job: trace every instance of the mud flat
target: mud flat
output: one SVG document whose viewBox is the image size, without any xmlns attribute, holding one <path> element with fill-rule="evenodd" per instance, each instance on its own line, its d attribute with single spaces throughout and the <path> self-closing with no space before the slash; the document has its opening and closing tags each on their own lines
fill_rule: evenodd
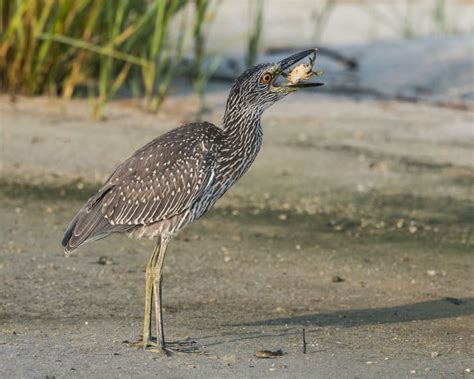
<svg viewBox="0 0 474 379">
<path fill-rule="evenodd" d="M 105 122 L 90 122 L 85 102 L 64 103 L 44 98 L 21 99 L 12 105 L 5 96 L 0 98 L 2 137 L 2 176 L 0 186 L 0 373 L 1 377 L 163 377 L 364 377 L 469 377 L 474 369 L 474 347 L 473 186 L 474 178 L 472 112 L 390 102 L 340 100 L 313 94 L 306 96 L 298 94 L 273 107 L 264 117 L 264 147 L 253 168 L 211 213 L 188 229 L 173 242 L 165 265 L 164 294 L 166 331 L 170 340 L 194 339 L 202 346 L 202 354 L 177 354 L 171 358 L 130 348 L 124 341 L 135 341 L 141 332 L 143 306 L 144 268 L 153 243 L 116 236 L 85 246 L 70 258 L 65 258 L 59 246 L 62 232 L 72 215 L 116 165 L 147 140 L 192 118 L 193 100 L 186 96 L 170 98 L 160 116 L 144 115 L 126 100 L 110 104 Z M 220 122 L 226 91 L 216 90 L 210 95 L 211 121 Z M 257 350 L 282 350 L 285 355 L 272 359 L 256 359 Z M 302 353 L 302 327 L 306 330 L 307 354 Z"/>
</svg>

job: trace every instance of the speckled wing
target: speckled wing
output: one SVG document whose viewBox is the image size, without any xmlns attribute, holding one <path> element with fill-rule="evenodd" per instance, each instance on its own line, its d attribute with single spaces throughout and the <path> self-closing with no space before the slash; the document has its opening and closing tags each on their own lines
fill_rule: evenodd
<svg viewBox="0 0 474 379">
<path fill-rule="evenodd" d="M 125 232 L 137 226 L 149 225 L 178 215 L 190 208 L 210 186 L 215 175 L 216 156 L 219 152 L 222 130 L 209 123 L 199 123 L 184 126 L 173 130 L 152 141 L 137 151 L 117 168 L 101 189 L 80 209 L 67 228 L 62 243 L 67 252 L 74 250 L 85 242 L 100 239 L 114 232 Z"/>
<path fill-rule="evenodd" d="M 132 157 L 120 165 L 107 182 L 112 187 L 103 198 L 101 202 L 101 210 L 104 217 L 113 225 L 147 225 L 167 219 L 186 211 L 206 191 L 213 179 L 221 130 L 211 124 L 192 124 L 177 129 L 156 139 L 136 152 Z"/>
</svg>

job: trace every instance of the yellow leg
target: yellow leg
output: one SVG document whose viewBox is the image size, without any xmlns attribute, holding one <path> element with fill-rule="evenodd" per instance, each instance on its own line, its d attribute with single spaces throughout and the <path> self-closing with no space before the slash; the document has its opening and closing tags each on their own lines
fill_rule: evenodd
<svg viewBox="0 0 474 379">
<path fill-rule="evenodd" d="M 165 340 L 163 323 L 162 306 L 162 272 L 167 246 L 170 239 L 166 237 L 161 237 L 160 245 L 158 257 L 153 268 L 153 293 L 155 309 L 155 318 L 157 334 L 157 343 L 163 352 L 167 352 L 166 342 Z"/>
<path fill-rule="evenodd" d="M 150 350 L 153 351 L 158 351 L 169 355 L 173 352 L 192 353 L 200 353 L 200 349 L 194 340 L 179 341 L 167 344 L 165 339 L 162 309 L 162 285 L 163 277 L 162 273 L 166 251 L 171 237 L 161 237 L 157 242 L 146 268 L 145 299 L 145 311 L 144 320 L 143 341 L 131 344 L 133 346 L 143 346 L 144 350 L 150 347 L 157 347 Z M 152 338 L 151 334 L 152 330 L 152 319 L 153 307 L 154 304 L 155 320 L 157 334 L 156 343 Z"/>
<path fill-rule="evenodd" d="M 147 346 L 152 345 L 151 335 L 152 323 L 151 324 L 153 293 L 153 272 L 160 253 L 160 240 L 158 240 L 151 256 L 147 265 L 146 270 L 145 297 L 145 310 L 144 321 L 143 342 L 143 346 L 146 350 Z"/>
</svg>

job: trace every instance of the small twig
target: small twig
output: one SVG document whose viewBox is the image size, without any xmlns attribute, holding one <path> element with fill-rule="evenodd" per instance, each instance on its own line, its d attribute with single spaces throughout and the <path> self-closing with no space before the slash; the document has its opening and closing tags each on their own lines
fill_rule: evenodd
<svg viewBox="0 0 474 379">
<path fill-rule="evenodd" d="M 302 330 L 302 334 L 303 350 L 303 354 L 306 354 L 306 347 L 307 345 L 305 332 L 305 328 L 303 328 Z"/>
</svg>

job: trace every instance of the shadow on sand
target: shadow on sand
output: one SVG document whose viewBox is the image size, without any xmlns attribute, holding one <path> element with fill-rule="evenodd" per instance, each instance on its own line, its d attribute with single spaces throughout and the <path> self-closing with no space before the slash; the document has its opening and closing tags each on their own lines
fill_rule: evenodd
<svg viewBox="0 0 474 379">
<path fill-rule="evenodd" d="M 331 312 L 270 319 L 246 323 L 227 325 L 230 326 L 245 326 L 286 325 L 290 326 L 301 325 L 321 326 L 322 327 L 331 326 L 354 327 L 366 325 L 386 324 L 415 321 L 432 320 L 455 317 L 470 315 L 474 314 L 474 298 L 466 298 L 458 299 L 449 297 L 441 299 L 391 307 L 373 308 L 349 310 L 340 310 Z"/>
</svg>

